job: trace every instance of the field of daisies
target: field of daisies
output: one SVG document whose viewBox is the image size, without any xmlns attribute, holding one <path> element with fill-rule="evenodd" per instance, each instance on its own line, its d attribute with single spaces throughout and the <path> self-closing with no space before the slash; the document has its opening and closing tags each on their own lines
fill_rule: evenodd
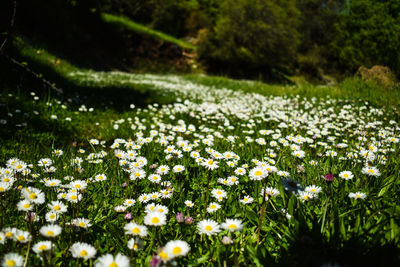
<svg viewBox="0 0 400 267">
<path fill-rule="evenodd" d="M 174 100 L 166 104 L 152 103 L 146 106 L 130 105 L 120 112 L 87 106 L 84 98 L 60 98 L 39 92 L 2 92 L 0 123 L 3 138 L 0 175 L 0 266 L 102 266 L 112 267 L 135 266 L 263 266 L 267 265 L 356 266 L 377 261 L 382 264 L 398 263 L 400 242 L 399 113 L 398 108 L 374 106 L 365 101 L 328 98 L 307 98 L 300 96 L 268 96 L 236 90 L 220 89 L 184 81 L 174 76 L 161 78 L 135 75 L 129 82 L 140 81 L 161 96 L 173 96 Z M 94 73 L 91 81 L 105 78 Z"/>
</svg>

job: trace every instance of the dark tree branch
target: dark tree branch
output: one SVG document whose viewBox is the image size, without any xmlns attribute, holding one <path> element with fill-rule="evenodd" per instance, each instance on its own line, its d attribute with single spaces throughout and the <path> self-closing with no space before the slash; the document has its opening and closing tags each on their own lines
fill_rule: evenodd
<svg viewBox="0 0 400 267">
<path fill-rule="evenodd" d="M 25 65 L 14 59 L 3 53 L 1 53 L 4 57 L 14 64 L 25 70 L 25 71 L 29 73 L 51 88 L 53 90 L 60 94 L 64 93 L 63 92 L 63 90 L 55 86 L 50 82 L 42 77 L 38 74 Z"/>
<path fill-rule="evenodd" d="M 17 1 L 15 0 L 13 2 L 13 10 L 10 23 L 10 28 L 6 36 L 4 41 L 3 42 L 0 47 L 0 53 L 2 50 L 5 46 L 8 40 L 8 38 L 12 29 L 14 25 L 16 13 L 17 5 Z"/>
<path fill-rule="evenodd" d="M 4 56 L 5 58 L 14 64 L 18 66 L 35 77 L 48 86 L 53 90 L 60 94 L 64 93 L 63 92 L 62 89 L 58 88 L 52 84 L 52 83 L 45 79 L 25 65 L 21 63 L 15 59 L 7 55 L 3 50 L 10 36 L 15 23 L 16 12 L 17 8 L 17 0 L 13 0 L 13 9 L 11 18 L 10 23 L 10 27 L 5 38 L 0 47 L 0 55 Z"/>
</svg>

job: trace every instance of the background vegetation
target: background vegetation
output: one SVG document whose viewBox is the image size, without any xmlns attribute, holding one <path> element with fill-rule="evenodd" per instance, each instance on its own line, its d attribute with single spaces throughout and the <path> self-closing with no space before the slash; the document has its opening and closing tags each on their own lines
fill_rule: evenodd
<svg viewBox="0 0 400 267">
<path fill-rule="evenodd" d="M 384 65 L 388 67 L 398 76 L 400 72 L 400 58 L 398 53 L 400 46 L 400 3 L 395 0 L 286 0 L 282 1 L 272 0 L 181 0 L 117 1 L 105 0 L 93 1 L 60 0 L 50 1 L 39 0 L 34 2 L 28 1 L 17 1 L 16 25 L 12 31 L 47 46 L 58 54 L 66 56 L 76 65 L 105 70 L 127 70 L 161 72 L 188 72 L 199 68 L 212 74 L 225 75 L 238 78 L 254 78 L 270 81 L 287 82 L 289 77 L 300 76 L 314 83 L 327 83 L 334 78 L 340 80 L 355 74 L 360 66 Z M 4 36 L 11 33 L 7 26 L 12 8 L 11 4 L 1 9 Z M 194 69 L 192 62 L 193 58 L 198 59 Z"/>
</svg>

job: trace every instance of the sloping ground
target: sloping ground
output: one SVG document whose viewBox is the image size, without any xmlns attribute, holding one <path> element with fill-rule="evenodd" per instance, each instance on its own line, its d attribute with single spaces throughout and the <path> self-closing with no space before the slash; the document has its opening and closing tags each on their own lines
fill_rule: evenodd
<svg viewBox="0 0 400 267">
<path fill-rule="evenodd" d="M 1 179 L 0 256 L 3 262 L 11 260 L 31 266 L 49 265 L 92 266 L 96 263 L 129 262 L 133 265 L 148 266 L 150 262 L 164 261 L 176 266 L 228 266 L 301 265 L 306 266 L 337 265 L 398 265 L 400 260 L 399 157 L 399 118 L 393 115 L 393 108 L 375 108 L 361 100 L 324 98 L 306 98 L 294 87 L 281 88 L 282 92 L 294 90 L 285 96 L 263 95 L 276 88 L 248 81 L 237 82 L 220 78 L 107 73 L 78 69 L 53 59 L 49 53 L 32 54 L 49 66 L 66 65 L 58 70 L 61 76 L 83 87 L 97 88 L 110 84 L 129 87 L 131 91 L 139 90 L 134 86 L 140 84 L 144 90 L 164 92 L 165 96 L 173 94 L 174 100 L 164 106 L 156 103 L 140 108 L 128 105 L 129 111 L 117 112 L 112 109 L 94 108 L 83 99 L 84 106 L 77 107 L 67 100 L 59 100 L 45 94 L 9 91 L 2 94 L 1 131 L 7 128 L 13 135 L 1 145 L 0 175 Z M 34 211 L 36 220 L 26 223 L 27 212 Z M 262 94 L 250 91 L 258 87 L 265 88 Z M 94 100 L 101 102 L 99 95 L 93 95 Z M 118 95 L 121 100 L 128 95 Z"/>
<path fill-rule="evenodd" d="M 71 64 L 66 60 L 58 57 L 54 55 L 42 48 L 30 44 L 18 37 L 14 42 L 19 57 L 42 70 L 45 76 L 47 71 L 57 75 L 56 81 L 62 83 L 69 82 L 64 86 L 71 87 L 93 88 L 125 88 L 134 90 L 140 92 L 162 92 L 166 89 L 176 90 L 191 91 L 191 87 L 209 87 L 211 90 L 229 88 L 235 90 L 258 93 L 264 95 L 301 95 L 307 97 L 323 97 L 342 98 L 368 101 L 373 104 L 379 106 L 393 106 L 398 107 L 400 104 L 400 92 L 399 88 L 388 89 L 371 83 L 366 83 L 359 79 L 349 79 L 336 86 L 289 85 L 285 86 L 279 85 L 271 85 L 255 81 L 235 80 L 222 77 L 210 76 L 199 74 L 177 75 L 143 74 L 120 72 L 102 72 L 79 68 Z M 179 83 L 179 88 L 175 85 Z"/>
</svg>

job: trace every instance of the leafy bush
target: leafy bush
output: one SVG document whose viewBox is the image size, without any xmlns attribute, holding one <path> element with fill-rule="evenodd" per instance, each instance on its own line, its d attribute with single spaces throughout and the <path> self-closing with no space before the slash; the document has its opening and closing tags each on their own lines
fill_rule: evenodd
<svg viewBox="0 0 400 267">
<path fill-rule="evenodd" d="M 358 67 L 364 65 L 369 67 L 373 65 L 382 65 L 390 67 L 398 76 L 400 73 L 400 56 L 398 52 L 400 48 L 400 4 L 396 0 L 384 1 L 358 0 L 353 0 L 348 2 L 347 8 L 340 16 L 339 22 L 336 24 L 337 34 L 332 42 L 333 54 L 335 54 L 338 62 L 336 67 L 340 70 L 354 73 Z"/>
<path fill-rule="evenodd" d="M 198 50 L 200 59 L 210 67 L 210 70 L 223 70 L 232 75 L 242 77 L 255 77 L 272 78 L 278 76 L 280 72 L 288 72 L 293 64 L 299 39 L 299 35 L 295 27 L 299 21 L 299 12 L 295 5 L 295 1 L 239 0 L 240 1 L 226 0 L 222 2 L 219 16 L 214 27 L 200 37 L 199 47 Z"/>
</svg>

